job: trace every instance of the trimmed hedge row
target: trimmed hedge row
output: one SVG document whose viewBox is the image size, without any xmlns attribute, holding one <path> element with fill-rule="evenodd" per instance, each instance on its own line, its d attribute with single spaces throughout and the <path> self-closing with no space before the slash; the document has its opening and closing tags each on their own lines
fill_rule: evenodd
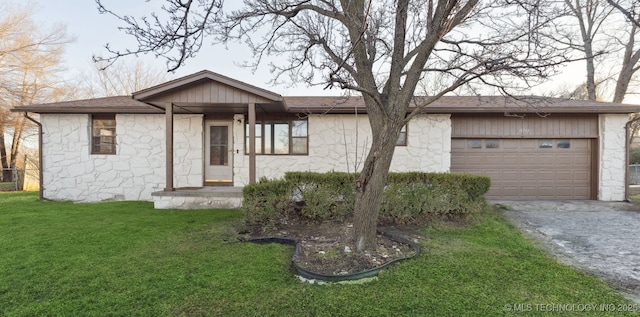
<svg viewBox="0 0 640 317">
<path fill-rule="evenodd" d="M 354 185 L 357 175 L 339 172 L 320 173 L 308 172 L 287 172 L 284 179 L 274 180 L 261 179 L 258 183 L 246 186 L 243 191 L 244 200 L 243 205 L 246 223 L 251 226 L 273 226 L 279 224 L 302 221 L 342 221 L 352 216 L 353 207 L 355 202 L 355 192 Z M 485 205 L 484 195 L 490 188 L 490 178 L 482 176 L 467 174 L 431 173 L 409 172 L 411 173 L 389 173 L 387 185 L 385 189 L 379 221 L 383 223 L 410 223 L 424 217 L 435 215 L 462 215 L 480 211 Z"/>
</svg>

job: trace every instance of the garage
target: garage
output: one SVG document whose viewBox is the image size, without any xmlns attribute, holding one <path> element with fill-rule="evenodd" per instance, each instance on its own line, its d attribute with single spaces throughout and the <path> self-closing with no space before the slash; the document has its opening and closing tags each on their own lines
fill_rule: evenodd
<svg viewBox="0 0 640 317">
<path fill-rule="evenodd" d="M 536 116 L 507 117 L 503 116 L 452 116 L 451 171 L 488 175 L 493 183 L 487 195 L 488 199 L 525 200 L 596 199 L 596 184 L 598 120 L 594 115 L 556 115 L 544 117 Z"/>
</svg>

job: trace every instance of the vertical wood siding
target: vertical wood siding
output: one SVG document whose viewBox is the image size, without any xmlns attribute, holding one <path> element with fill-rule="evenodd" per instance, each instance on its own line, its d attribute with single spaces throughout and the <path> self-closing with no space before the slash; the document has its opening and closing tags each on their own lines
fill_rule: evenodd
<svg viewBox="0 0 640 317">
<path fill-rule="evenodd" d="M 188 87 L 181 87 L 180 90 L 171 91 L 163 95 L 145 101 L 149 102 L 200 103 L 251 103 L 267 103 L 272 101 L 267 99 L 233 87 L 209 80 L 194 83 L 194 84 Z"/>
<path fill-rule="evenodd" d="M 452 137 L 467 137 L 512 138 L 537 138 L 541 137 L 552 138 L 598 138 L 598 121 L 596 115 L 562 115 L 552 114 L 546 117 L 540 117 L 534 114 L 530 114 L 524 117 L 488 116 L 452 116 Z"/>
</svg>

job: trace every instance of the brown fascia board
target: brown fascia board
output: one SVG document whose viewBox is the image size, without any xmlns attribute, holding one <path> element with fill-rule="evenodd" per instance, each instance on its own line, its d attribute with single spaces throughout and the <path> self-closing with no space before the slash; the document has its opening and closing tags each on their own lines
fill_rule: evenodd
<svg viewBox="0 0 640 317">
<path fill-rule="evenodd" d="M 114 96 L 100 98 L 69 101 L 44 104 L 38 104 L 15 107 L 10 110 L 14 112 L 53 113 L 66 113 L 70 114 L 89 113 L 125 113 L 160 114 L 165 112 L 153 106 L 133 99 L 129 96 Z"/>
<path fill-rule="evenodd" d="M 518 100 L 500 96 L 445 96 L 427 106 L 423 112 L 437 114 L 457 114 L 466 113 L 470 114 L 493 113 L 566 113 L 623 114 L 640 112 L 640 105 L 635 105 L 535 97 Z M 158 114 L 165 112 L 157 107 L 134 99 L 130 96 L 109 97 L 42 104 L 28 105 L 12 108 L 11 112 L 58 113 L 137 113 Z M 367 113 L 362 97 L 314 96 L 290 96 L 281 101 L 285 106 L 286 112 L 293 113 L 333 113 L 338 114 Z M 415 102 L 420 102 L 421 97 L 417 97 Z"/>
<path fill-rule="evenodd" d="M 267 90 L 218 74 L 208 70 L 204 70 L 199 72 L 176 79 L 148 88 L 133 93 L 132 97 L 137 100 L 143 100 L 166 93 L 170 91 L 196 82 L 205 79 L 213 80 L 262 97 L 273 101 L 280 102 L 284 99 L 282 96 Z"/>
<path fill-rule="evenodd" d="M 550 113 L 581 113 L 604 114 L 623 114 L 640 112 L 640 105 L 623 104 L 541 97 L 521 97 L 516 98 L 500 96 L 444 96 L 425 107 L 424 113 L 441 114 L 458 114 L 467 113 L 471 114 L 492 113 L 535 113 L 539 114 Z M 292 96 L 285 98 L 288 112 L 317 114 L 322 113 L 346 114 L 353 113 L 367 113 L 362 97 L 322 96 Z M 428 97 L 416 97 L 414 101 L 417 106 Z M 416 108 L 410 107 L 409 112 Z"/>
</svg>

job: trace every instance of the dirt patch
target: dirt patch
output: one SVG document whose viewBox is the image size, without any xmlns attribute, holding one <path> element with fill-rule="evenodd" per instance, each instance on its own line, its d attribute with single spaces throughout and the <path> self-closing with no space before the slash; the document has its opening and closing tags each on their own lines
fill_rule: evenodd
<svg viewBox="0 0 640 317">
<path fill-rule="evenodd" d="M 298 266 L 313 272 L 328 275 L 343 275 L 365 271 L 376 268 L 394 260 L 413 256 L 416 252 L 412 245 L 394 240 L 382 234 L 378 234 L 376 248 L 365 252 L 355 252 L 352 241 L 353 227 L 351 223 L 326 223 L 322 224 L 312 224 L 289 226 L 285 228 L 281 228 L 250 233 L 249 238 L 264 237 L 294 238 L 299 242 L 300 250 L 299 254 L 293 260 Z M 386 227 L 381 229 L 417 243 L 425 238 L 411 228 L 405 227 Z"/>
</svg>

